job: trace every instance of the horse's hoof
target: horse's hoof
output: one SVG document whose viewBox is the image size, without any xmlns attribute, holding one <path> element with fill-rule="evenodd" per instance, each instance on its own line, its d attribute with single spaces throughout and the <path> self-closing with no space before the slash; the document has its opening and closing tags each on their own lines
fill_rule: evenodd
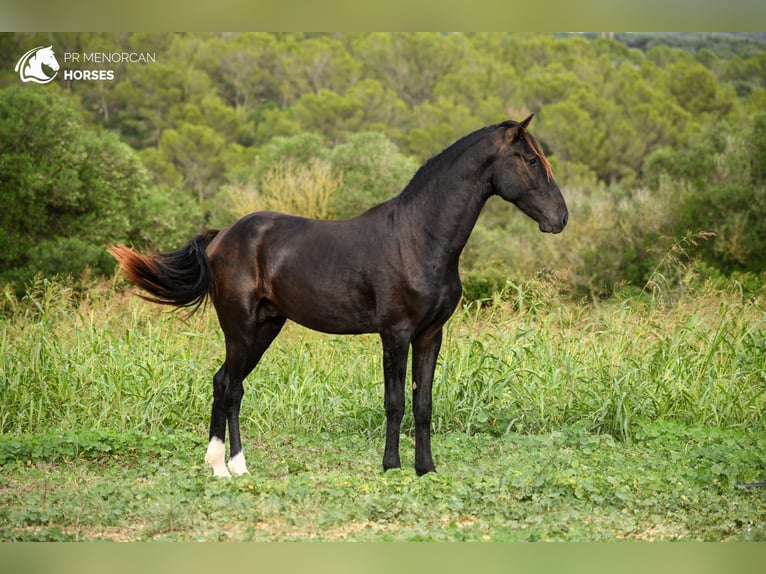
<svg viewBox="0 0 766 574">
<path fill-rule="evenodd" d="M 210 440 L 207 451 L 204 458 L 205 462 L 211 466 L 215 477 L 229 477 L 231 476 L 224 461 L 225 451 L 225 447 L 223 441 L 215 437 Z"/>
<path fill-rule="evenodd" d="M 228 463 L 228 468 L 232 475 L 236 476 L 240 476 L 244 474 L 249 474 L 246 464 L 244 454 L 241 452 L 232 457 L 231 457 Z"/>
<path fill-rule="evenodd" d="M 383 471 L 385 472 L 389 470 L 396 469 L 401 469 L 401 462 L 387 463 L 384 460 L 383 467 Z"/>
</svg>

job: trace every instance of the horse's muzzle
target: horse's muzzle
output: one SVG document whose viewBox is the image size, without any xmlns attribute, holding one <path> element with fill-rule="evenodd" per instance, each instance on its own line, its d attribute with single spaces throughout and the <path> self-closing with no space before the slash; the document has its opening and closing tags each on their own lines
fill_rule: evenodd
<svg viewBox="0 0 766 574">
<path fill-rule="evenodd" d="M 551 233 L 556 234 L 561 233 L 566 226 L 568 222 L 568 211 L 565 211 L 562 217 L 557 221 L 545 221 L 539 223 L 539 228 L 541 232 L 547 233 Z"/>
</svg>

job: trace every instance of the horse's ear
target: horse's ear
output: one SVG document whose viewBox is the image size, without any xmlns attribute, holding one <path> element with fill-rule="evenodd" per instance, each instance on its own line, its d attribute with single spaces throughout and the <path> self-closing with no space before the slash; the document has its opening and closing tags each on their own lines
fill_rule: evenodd
<svg viewBox="0 0 766 574">
<path fill-rule="evenodd" d="M 503 134 L 503 141 L 504 145 L 509 146 L 519 137 L 522 128 L 518 125 L 513 125 L 506 128 Z"/>
<path fill-rule="evenodd" d="M 525 129 L 526 129 L 529 124 L 533 118 L 535 114 L 531 113 L 528 117 L 521 122 L 520 121 L 520 126 Z"/>
</svg>

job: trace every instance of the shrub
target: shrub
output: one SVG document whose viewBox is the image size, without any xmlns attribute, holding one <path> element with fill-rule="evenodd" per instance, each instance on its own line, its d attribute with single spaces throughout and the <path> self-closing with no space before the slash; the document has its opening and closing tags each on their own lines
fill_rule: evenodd
<svg viewBox="0 0 766 574">
<path fill-rule="evenodd" d="M 172 208 L 180 203 L 172 191 L 157 191 L 150 186 L 150 178 L 135 152 L 113 133 L 89 127 L 75 102 L 54 88 L 39 91 L 10 86 L 0 92 L 0 196 L 3 206 L 0 215 L 0 281 L 15 282 L 18 289 L 36 274 L 77 276 L 86 269 L 98 275 L 110 275 L 114 265 L 104 250 L 104 244 L 123 241 L 138 241 L 149 247 L 156 247 L 155 240 L 166 245 L 187 239 L 191 228 L 200 225 L 199 210 L 180 201 L 183 217 Z"/>
<path fill-rule="evenodd" d="M 102 246 L 89 243 L 77 237 L 69 237 L 50 241 L 44 241 L 34 246 L 29 253 L 30 262 L 26 265 L 12 269 L 0 275 L 0 282 L 9 282 L 15 284 L 19 294 L 23 291 L 23 287 L 31 282 L 35 276 L 42 275 L 48 277 L 63 276 L 79 277 L 87 268 L 92 274 L 105 276 L 111 274 L 114 267 L 113 259 Z"/>
<path fill-rule="evenodd" d="M 333 217 L 332 201 L 333 197 L 342 184 L 342 175 L 335 172 L 327 161 L 316 158 L 312 158 L 306 162 L 301 163 L 291 158 L 275 164 L 265 173 L 257 184 L 252 183 L 236 185 L 229 188 L 228 194 L 232 215 L 238 218 L 256 211 L 275 211 L 315 218 L 328 219 Z"/>
</svg>

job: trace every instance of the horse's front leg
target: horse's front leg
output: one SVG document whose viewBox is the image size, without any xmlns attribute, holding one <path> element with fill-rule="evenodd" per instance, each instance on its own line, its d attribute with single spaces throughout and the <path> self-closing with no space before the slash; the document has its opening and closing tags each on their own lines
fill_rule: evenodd
<svg viewBox="0 0 766 574">
<path fill-rule="evenodd" d="M 413 414 L 415 422 L 415 465 L 416 473 L 420 476 L 429 472 L 436 472 L 432 456 L 430 439 L 432 410 L 432 386 L 435 368 L 442 339 L 442 329 L 440 328 L 435 332 L 425 333 L 413 341 L 413 372 L 412 395 Z"/>
<path fill-rule="evenodd" d="M 409 347 L 409 338 L 400 334 L 392 335 L 382 334 L 384 378 L 385 389 L 384 394 L 384 402 L 386 417 L 386 437 L 383 464 L 384 471 L 393 468 L 400 468 L 399 440 L 401 423 L 404 413 L 404 385 Z"/>
</svg>

